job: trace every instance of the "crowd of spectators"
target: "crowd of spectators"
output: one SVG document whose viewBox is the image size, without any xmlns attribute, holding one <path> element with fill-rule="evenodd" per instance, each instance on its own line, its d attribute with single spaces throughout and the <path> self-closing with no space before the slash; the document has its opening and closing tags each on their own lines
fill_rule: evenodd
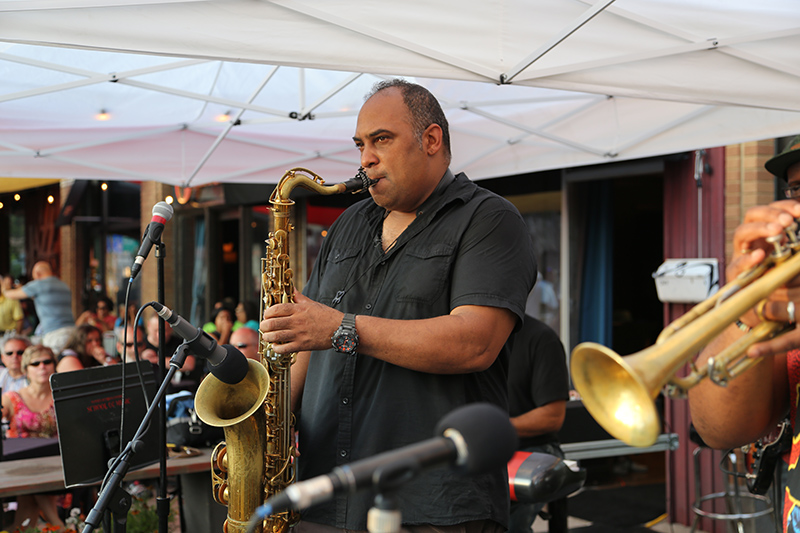
<svg viewBox="0 0 800 533">
<path fill-rule="evenodd" d="M 54 354 L 54 372 L 65 372 L 138 360 L 159 364 L 159 317 L 153 313 L 133 327 L 138 305 L 120 303 L 117 310 L 128 315 L 115 314 L 113 301 L 106 296 L 94 297 L 91 305 L 74 320 L 72 312 L 72 295 L 68 286 L 55 275 L 50 264 L 40 260 L 32 267 L 32 281 L 16 280 L 11 275 L 0 275 L 0 344 L 3 348 L 0 358 L 0 394 L 21 389 L 28 384 L 20 363 L 21 356 L 28 346 L 48 346 Z M 226 298 L 216 303 L 209 320 L 202 328 L 223 344 L 233 344 L 249 358 L 259 360 L 258 307 L 256 302 Z M 205 373 L 204 365 L 189 354 L 173 380 L 172 389 L 195 391 Z M 166 365 L 182 341 L 164 321 L 163 351 Z"/>
<path fill-rule="evenodd" d="M 73 297 L 67 284 L 57 277 L 49 263 L 41 261 L 33 265 L 31 282 L 16 279 L 9 275 L 0 275 L 0 390 L 2 425 L 0 436 L 7 438 L 54 438 L 58 436 L 53 397 L 49 377 L 54 374 L 139 360 L 159 365 L 160 325 L 164 328 L 163 352 L 166 365 L 183 340 L 174 334 L 169 324 L 161 322 L 155 313 L 133 325 L 138 305 L 119 306 L 120 313 L 114 314 L 114 303 L 106 296 L 94 298 L 90 306 L 75 319 L 72 313 Z M 252 303 L 227 299 L 217 305 L 211 318 L 204 328 L 222 344 L 233 343 L 248 357 L 259 360 L 258 308 Z M 44 520 L 56 529 L 65 526 L 59 514 L 55 493 L 18 497 L 14 522 L 9 530 L 14 532 L 26 520 Z M 204 376 L 204 366 L 189 354 L 171 384 L 172 390 L 187 390 L 194 392 Z"/>
</svg>

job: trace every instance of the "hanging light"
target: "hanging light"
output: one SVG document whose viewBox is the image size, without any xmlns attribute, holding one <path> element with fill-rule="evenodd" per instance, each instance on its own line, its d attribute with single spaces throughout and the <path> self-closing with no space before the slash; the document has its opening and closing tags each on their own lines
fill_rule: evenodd
<svg viewBox="0 0 800 533">
<path fill-rule="evenodd" d="M 165 202 L 170 205 L 172 205 L 174 202 L 174 197 L 170 195 L 167 195 L 165 198 Z"/>
<path fill-rule="evenodd" d="M 106 191 L 108 188 L 108 184 L 106 182 L 102 182 L 104 183 L 101 183 L 100 187 L 102 191 Z"/>
<path fill-rule="evenodd" d="M 49 204 L 53 204 L 54 202 L 54 197 L 51 195 L 50 194 L 47 198 L 48 205 Z"/>
<path fill-rule="evenodd" d="M 109 113 L 105 109 L 101 109 L 100 112 L 95 115 L 94 118 L 99 121 L 105 121 L 110 120 L 111 117 Z"/>
<path fill-rule="evenodd" d="M 220 114 L 215 117 L 215 121 L 220 122 L 228 122 L 231 118 L 231 111 L 229 110 L 225 112 Z"/>
<path fill-rule="evenodd" d="M 18 193 L 17 192 L 14 196 L 14 200 L 16 201 L 20 201 L 21 197 L 22 196 Z"/>
<path fill-rule="evenodd" d="M 1 201 L 0 204 L 0 209 L 3 209 L 4 205 Z"/>
</svg>

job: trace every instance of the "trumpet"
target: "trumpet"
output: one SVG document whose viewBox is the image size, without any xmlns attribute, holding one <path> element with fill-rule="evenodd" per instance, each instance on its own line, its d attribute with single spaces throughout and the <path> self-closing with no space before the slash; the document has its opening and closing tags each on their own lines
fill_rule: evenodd
<svg viewBox="0 0 800 533">
<path fill-rule="evenodd" d="M 688 390 L 707 377 L 717 385 L 726 386 L 729 381 L 760 362 L 761 358 L 748 358 L 745 353 L 751 345 L 773 338 L 793 328 L 794 324 L 764 320 L 713 358 L 709 358 L 707 366 L 697 369 L 692 360 L 701 349 L 752 307 L 761 309 L 770 294 L 800 274 L 800 244 L 797 233 L 797 224 L 793 224 L 782 234 L 765 239 L 775 248 L 762 263 L 742 273 L 710 297 L 670 324 L 662 331 L 654 345 L 634 354 L 622 357 L 607 347 L 592 342 L 580 343 L 571 353 L 570 370 L 574 385 L 589 413 L 612 436 L 632 446 L 643 447 L 650 446 L 657 440 L 662 425 L 654 401 L 661 391 L 671 397 L 685 397 Z M 684 377 L 675 374 L 688 363 L 690 371 Z"/>
</svg>

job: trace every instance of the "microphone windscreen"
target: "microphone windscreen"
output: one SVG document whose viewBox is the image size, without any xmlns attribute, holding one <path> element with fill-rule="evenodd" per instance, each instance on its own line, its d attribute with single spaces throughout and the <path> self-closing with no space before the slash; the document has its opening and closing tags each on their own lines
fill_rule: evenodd
<svg viewBox="0 0 800 533">
<path fill-rule="evenodd" d="M 232 385 L 238 384 L 244 380 L 248 372 L 249 366 L 247 358 L 237 349 L 230 345 L 222 345 L 227 354 L 223 361 L 215 367 L 208 363 L 208 367 L 213 375 L 222 382 Z"/>
<path fill-rule="evenodd" d="M 485 403 L 473 403 L 459 408 L 451 412 L 441 419 L 436 429 L 436 435 L 442 435 L 446 429 L 452 429 L 458 431 L 463 438 L 467 449 L 467 462 L 460 469 L 467 474 L 479 474 L 498 468 L 507 468 L 507 464 L 518 447 L 518 438 L 517 433 L 510 421 L 508 412 L 493 404 Z"/>
<path fill-rule="evenodd" d="M 160 201 L 154 205 L 152 212 L 153 216 L 159 216 L 165 219 L 165 221 L 169 221 L 172 217 L 174 212 L 173 207 L 169 204 L 163 201 Z"/>
</svg>

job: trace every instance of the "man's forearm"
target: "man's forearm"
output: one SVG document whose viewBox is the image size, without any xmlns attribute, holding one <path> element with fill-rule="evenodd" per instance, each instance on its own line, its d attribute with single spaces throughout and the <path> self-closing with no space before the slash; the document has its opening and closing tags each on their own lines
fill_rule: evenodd
<svg viewBox="0 0 800 533">
<path fill-rule="evenodd" d="M 510 419 L 519 436 L 523 438 L 558 432 L 561 428 L 564 422 L 566 407 L 566 401 L 561 400 L 549 403 L 541 407 L 532 410 Z"/>
<path fill-rule="evenodd" d="M 25 293 L 23 289 L 19 288 L 14 288 L 16 289 L 11 289 L 3 290 L 2 294 L 6 297 L 15 300 L 22 300 L 30 297 Z"/>
<path fill-rule="evenodd" d="M 765 358 L 752 368 L 733 379 L 724 387 L 716 384 L 705 378 L 697 385 L 689 390 L 688 397 L 693 424 L 708 445 L 714 448 L 725 449 L 750 443 L 769 431 L 785 412 L 788 400 L 785 384 L 785 355 Z M 731 325 L 702 351 L 694 365 L 702 369 L 711 357 L 716 355 L 744 334 L 735 325 Z"/>
</svg>

